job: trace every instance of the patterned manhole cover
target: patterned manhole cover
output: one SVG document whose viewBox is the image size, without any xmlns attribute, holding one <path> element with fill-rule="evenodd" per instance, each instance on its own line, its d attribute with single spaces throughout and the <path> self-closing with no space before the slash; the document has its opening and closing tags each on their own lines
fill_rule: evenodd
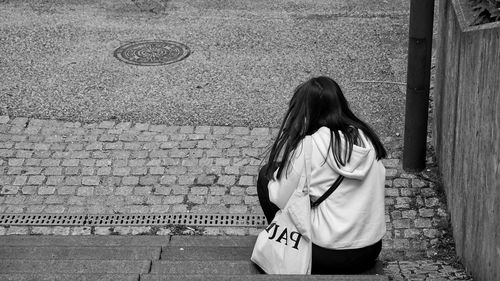
<svg viewBox="0 0 500 281">
<path fill-rule="evenodd" d="M 186 45 L 173 41 L 168 41 L 148 40 L 146 41 L 132 42 L 124 45 L 115 50 L 114 55 L 116 58 L 126 63 L 137 65 L 152 66 L 170 64 L 181 60 L 185 58 L 190 54 L 190 50 Z"/>
</svg>

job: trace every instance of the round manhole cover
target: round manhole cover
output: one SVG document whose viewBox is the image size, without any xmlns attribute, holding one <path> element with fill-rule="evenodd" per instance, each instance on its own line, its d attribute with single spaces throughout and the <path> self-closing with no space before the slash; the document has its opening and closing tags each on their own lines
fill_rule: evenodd
<svg viewBox="0 0 500 281">
<path fill-rule="evenodd" d="M 149 66 L 162 65 L 173 63 L 181 60 L 190 55 L 190 49 L 185 45 L 175 41 L 153 40 L 149 40 L 145 41 L 133 42 L 124 45 L 115 50 L 114 55 L 117 59 L 129 64 Z"/>
</svg>

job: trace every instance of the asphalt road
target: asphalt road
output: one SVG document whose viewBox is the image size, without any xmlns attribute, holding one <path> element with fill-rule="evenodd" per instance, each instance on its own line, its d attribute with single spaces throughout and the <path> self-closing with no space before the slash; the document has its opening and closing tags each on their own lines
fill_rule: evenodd
<svg viewBox="0 0 500 281">
<path fill-rule="evenodd" d="M 377 129 L 383 137 L 402 134 L 404 122 L 404 85 L 398 84 L 405 82 L 407 34 L 410 1 L 398 0 L 377 1 L 367 0 L 279 0 L 275 1 L 259 0 L 148 0 L 2 0 L 0 6 L 0 115 L 21 116 L 87 122 L 114 119 L 120 121 L 145 122 L 173 125 L 223 125 L 257 127 L 278 127 L 293 90 L 298 84 L 313 76 L 326 75 L 336 79 L 342 87 L 355 112 Z M 177 63 L 161 66 L 140 66 L 127 64 L 113 57 L 114 50 L 129 41 L 155 40 L 174 40 L 187 45 L 192 51 L 187 58 Z"/>
</svg>

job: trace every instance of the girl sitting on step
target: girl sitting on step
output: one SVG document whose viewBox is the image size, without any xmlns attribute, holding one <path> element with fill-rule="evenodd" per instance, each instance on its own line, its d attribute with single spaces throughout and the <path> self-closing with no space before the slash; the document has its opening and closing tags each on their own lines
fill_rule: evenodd
<svg viewBox="0 0 500 281">
<path fill-rule="evenodd" d="M 260 171 L 257 185 L 259 201 L 269 224 L 279 209 L 284 207 L 293 192 L 297 187 L 301 175 L 305 173 L 302 140 L 308 135 L 312 136 L 312 144 L 310 194 L 312 201 L 322 196 L 340 176 L 345 177 L 336 190 L 320 204 L 311 210 L 312 232 L 312 274 L 344 274 L 361 273 L 372 268 L 381 250 L 382 238 L 386 232 L 384 199 L 385 169 L 381 161 L 387 155 L 384 147 L 374 130 L 352 112 L 338 84 L 329 77 L 315 77 L 297 87 L 291 100 L 277 137 L 271 149 L 268 163 Z"/>
</svg>

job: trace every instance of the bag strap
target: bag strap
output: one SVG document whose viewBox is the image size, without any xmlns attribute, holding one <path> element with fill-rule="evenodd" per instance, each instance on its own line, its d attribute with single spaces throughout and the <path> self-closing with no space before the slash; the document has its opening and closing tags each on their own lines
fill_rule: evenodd
<svg viewBox="0 0 500 281">
<path fill-rule="evenodd" d="M 311 179 L 311 165 L 312 145 L 311 137 L 307 135 L 304 139 L 303 147 L 304 151 L 305 164 L 306 176 L 306 181 L 303 188 L 303 192 L 304 192 L 309 195 L 309 191 Z"/>
<path fill-rule="evenodd" d="M 340 175 L 339 176 L 329 189 L 319 198 L 316 201 L 312 202 L 311 200 L 311 208 L 312 208 L 316 207 L 333 193 L 341 183 L 343 181 L 344 177 L 345 176 Z"/>
</svg>

